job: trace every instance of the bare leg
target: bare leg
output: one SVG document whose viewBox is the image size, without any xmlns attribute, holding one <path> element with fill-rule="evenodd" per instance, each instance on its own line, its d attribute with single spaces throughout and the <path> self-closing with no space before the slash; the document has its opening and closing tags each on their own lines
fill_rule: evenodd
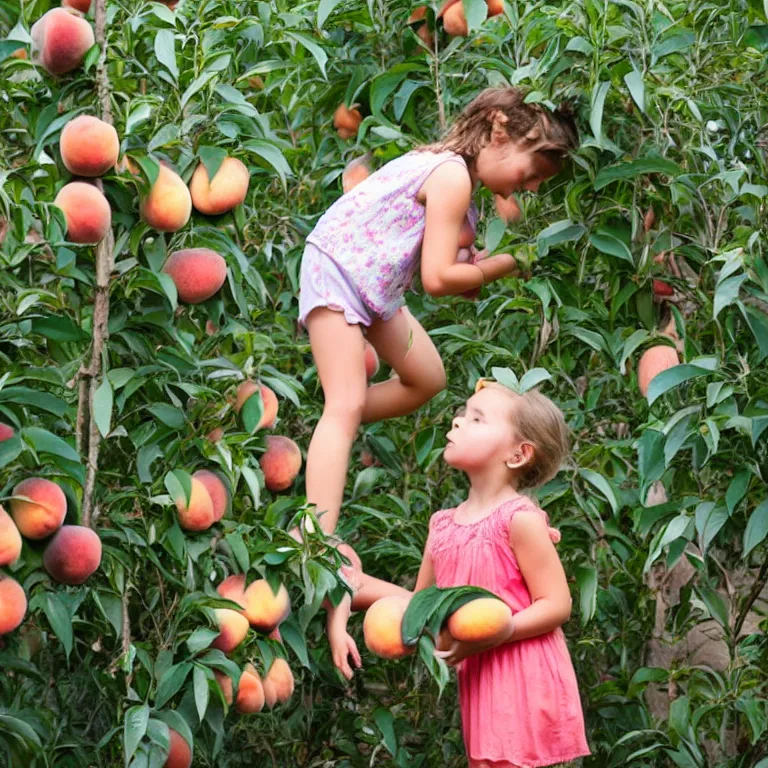
<svg viewBox="0 0 768 768">
<path fill-rule="evenodd" d="M 342 313 L 322 307 L 312 311 L 307 319 L 307 323 L 312 351 L 325 399 L 323 413 L 313 433 L 308 452 L 305 478 L 308 503 L 316 506 L 322 530 L 328 535 L 334 531 L 338 521 L 346 480 L 351 450 L 365 405 L 366 388 L 363 335 L 358 325 L 348 325 Z"/>
<path fill-rule="evenodd" d="M 435 346 L 424 329 L 407 308 L 403 308 L 388 320 L 376 320 L 368 330 L 367 337 L 381 358 L 391 366 L 397 375 L 392 378 L 368 387 L 362 418 L 363 424 L 405 415 L 414 411 L 446 387 L 446 377 L 442 361 Z"/>
</svg>

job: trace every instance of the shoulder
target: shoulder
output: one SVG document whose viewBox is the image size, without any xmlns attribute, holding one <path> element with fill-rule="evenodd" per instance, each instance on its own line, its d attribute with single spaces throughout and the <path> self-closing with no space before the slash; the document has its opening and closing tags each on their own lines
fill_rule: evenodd
<svg viewBox="0 0 768 768">
<path fill-rule="evenodd" d="M 435 164 L 420 190 L 427 201 L 436 198 L 442 199 L 449 197 L 461 200 L 465 206 L 469 206 L 472 190 L 472 185 L 468 169 L 463 159 L 454 153 L 431 154 Z"/>
<path fill-rule="evenodd" d="M 453 515 L 454 510 L 452 508 L 448 509 L 442 509 L 435 512 L 430 516 L 429 527 L 430 531 L 438 529 L 451 520 Z"/>
<path fill-rule="evenodd" d="M 517 539 L 543 534 L 549 538 L 547 514 L 528 497 L 522 496 L 509 503 L 509 508 L 505 516 L 511 544 Z"/>
</svg>

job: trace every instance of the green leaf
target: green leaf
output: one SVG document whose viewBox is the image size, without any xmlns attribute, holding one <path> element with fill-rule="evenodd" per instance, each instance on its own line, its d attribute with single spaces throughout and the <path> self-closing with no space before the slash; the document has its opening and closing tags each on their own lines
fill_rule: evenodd
<svg viewBox="0 0 768 768">
<path fill-rule="evenodd" d="M 633 100 L 641 112 L 645 113 L 645 88 L 642 73 L 636 70 L 633 70 L 624 76 L 624 81 L 628 88 Z"/>
<path fill-rule="evenodd" d="M 184 684 L 192 668 L 191 664 L 186 662 L 171 666 L 164 674 L 158 686 L 155 696 L 155 705 L 156 709 L 162 708 L 181 688 Z"/>
<path fill-rule="evenodd" d="M 193 675 L 193 680 L 195 704 L 198 716 L 201 722 L 204 721 L 205 714 L 208 708 L 210 692 L 208 677 L 205 668 L 195 664 Z"/>
<path fill-rule="evenodd" d="M 73 462 L 80 463 L 81 459 L 76 450 L 61 438 L 44 429 L 37 427 L 26 427 L 22 429 L 21 434 L 34 448 L 39 453 L 47 453 L 59 456 Z"/>
<path fill-rule="evenodd" d="M 622 355 L 619 362 L 619 368 L 622 375 L 626 375 L 626 362 L 636 350 L 649 336 L 649 332 L 643 329 L 639 329 L 632 334 L 624 343 L 622 350 Z"/>
<path fill-rule="evenodd" d="M 167 403 L 156 403 L 148 407 L 149 412 L 164 424 L 170 428 L 178 430 L 185 426 L 185 417 L 183 412 L 179 409 Z"/>
<path fill-rule="evenodd" d="M 206 627 L 199 627 L 191 634 L 186 643 L 191 654 L 196 654 L 209 647 L 212 642 L 219 636 L 219 632 Z"/>
<path fill-rule="evenodd" d="M 242 408 L 241 412 L 243 424 L 245 429 L 248 433 L 253 434 L 258 428 L 264 413 L 264 405 L 260 387 L 259 387 L 246 401 Z"/>
<path fill-rule="evenodd" d="M 111 421 L 113 405 L 113 391 L 107 376 L 104 376 L 94 395 L 93 406 L 93 416 L 100 433 L 104 438 L 108 435 L 111 429 Z"/>
<path fill-rule="evenodd" d="M 303 34 L 295 32 L 286 31 L 284 36 L 297 42 L 309 51 L 316 61 L 324 79 L 328 80 L 325 69 L 328 57 L 324 49 L 315 42 Z"/>
<path fill-rule="evenodd" d="M 666 440 L 664 433 L 653 429 L 645 429 L 638 444 L 638 469 L 640 477 L 640 482 L 643 492 L 653 483 L 661 478 L 666 468 L 664 453 L 664 447 Z"/>
<path fill-rule="evenodd" d="M 768 25 L 755 25 L 748 28 L 742 39 L 745 45 L 761 52 L 768 51 Z"/>
<path fill-rule="evenodd" d="M 610 81 L 604 81 L 597 84 L 595 88 L 592 90 L 591 107 L 589 122 L 595 139 L 598 143 L 602 143 L 602 128 L 604 105 L 607 94 L 610 87 Z"/>
<path fill-rule="evenodd" d="M 16 460 L 22 451 L 23 447 L 21 436 L 18 434 L 13 437 L 0 442 L 0 468 L 4 467 Z"/>
<path fill-rule="evenodd" d="M 467 22 L 468 30 L 470 34 L 479 29 L 487 17 L 488 9 L 485 0 L 461 0 L 463 3 L 464 14 Z"/>
<path fill-rule="evenodd" d="M 729 627 L 729 613 L 727 603 L 721 594 L 707 586 L 701 584 L 697 589 L 711 616 L 724 628 Z"/>
<path fill-rule="evenodd" d="M 163 29 L 158 31 L 155 37 L 154 46 L 155 55 L 160 63 L 167 68 L 175 80 L 178 80 L 179 71 L 176 60 L 175 45 L 175 37 L 173 31 L 167 29 Z"/>
<path fill-rule="evenodd" d="M 633 258 L 630 249 L 625 243 L 609 233 L 600 230 L 589 236 L 589 242 L 598 250 L 609 255 L 619 258 L 628 262 L 634 266 Z"/>
<path fill-rule="evenodd" d="M 518 392 L 520 384 L 518 379 L 514 372 L 509 368 L 493 367 L 491 372 L 494 379 L 500 384 L 510 389 L 515 392 Z"/>
<path fill-rule="evenodd" d="M 220 147 L 210 146 L 199 146 L 197 155 L 204 166 L 209 180 L 213 180 L 228 155 L 227 150 Z"/>
<path fill-rule="evenodd" d="M 595 568 L 591 566 L 577 567 L 577 581 L 580 597 L 580 606 L 581 626 L 585 627 L 594 616 L 596 608 L 597 582 L 597 572 Z"/>
<path fill-rule="evenodd" d="M 311 669 L 307 646 L 305 637 L 295 616 L 290 616 L 280 626 L 280 634 L 285 644 L 289 646 L 294 652 L 302 665 L 308 669 Z"/>
<path fill-rule="evenodd" d="M 583 235 L 586 230 L 581 224 L 575 224 L 569 220 L 561 220 L 550 225 L 540 232 L 537 238 L 537 246 L 540 257 L 544 258 L 552 247 L 566 242 L 576 241 Z"/>
<path fill-rule="evenodd" d="M 493 253 L 499 245 L 504 235 L 506 228 L 506 224 L 499 216 L 494 216 L 486 229 L 485 236 L 485 247 L 489 253 Z"/>
<path fill-rule="evenodd" d="M 697 507 L 695 515 L 696 521 L 696 528 L 699 536 L 700 549 L 704 555 L 718 533 L 729 518 L 726 508 L 722 506 L 716 506 L 714 502 L 704 502 Z"/>
<path fill-rule="evenodd" d="M 4 40 L 0 41 L 0 62 L 1 62 L 8 58 L 15 51 L 22 48 L 27 48 L 23 41 L 13 39 L 15 40 Z"/>
<path fill-rule="evenodd" d="M 553 379 L 551 375 L 546 369 L 540 367 L 531 369 L 525 373 L 520 381 L 518 389 L 519 394 L 523 394 L 532 389 L 542 382 Z"/>
<path fill-rule="evenodd" d="M 317 28 L 321 30 L 325 22 L 334 9 L 343 1 L 341 0 L 320 0 L 317 12 Z"/>
<path fill-rule="evenodd" d="M 725 499 L 728 513 L 732 515 L 738 505 L 745 495 L 751 479 L 751 472 L 747 469 L 742 469 L 732 479 L 727 490 Z"/>
<path fill-rule="evenodd" d="M 747 278 L 747 274 L 743 273 L 741 274 L 729 277 L 719 283 L 716 289 L 713 304 L 713 315 L 716 319 L 722 310 L 737 300 L 741 286 Z"/>
<path fill-rule="evenodd" d="M 235 532 L 226 534 L 225 539 L 231 548 L 236 560 L 243 572 L 247 572 L 250 567 L 250 559 L 248 549 L 243 539 L 242 534 Z"/>
<path fill-rule="evenodd" d="M 580 469 L 579 474 L 588 482 L 604 495 L 611 507 L 614 515 L 618 514 L 619 504 L 615 492 L 609 482 L 600 474 L 594 471 L 587 469 Z"/>
<path fill-rule="evenodd" d="M 165 475 L 164 482 L 166 489 L 174 502 L 180 499 L 184 501 L 184 505 L 189 506 L 192 490 L 192 478 L 188 473 L 182 470 L 173 470 Z"/>
<path fill-rule="evenodd" d="M 663 371 L 654 377 L 649 384 L 647 397 L 650 406 L 665 393 L 685 382 L 711 372 L 711 370 L 692 364 L 681 364 Z"/>
<path fill-rule="evenodd" d="M 71 618 L 64 604 L 59 596 L 51 592 L 47 592 L 43 604 L 43 609 L 55 634 L 62 643 L 64 647 L 67 659 L 68 659 L 73 647 L 73 634 Z"/>
<path fill-rule="evenodd" d="M 64 401 L 57 397 L 48 393 L 39 391 L 24 387 L 8 387 L 0 391 L 0 402 L 13 403 L 30 406 L 38 410 L 46 411 L 60 417 L 65 415 L 70 408 Z"/>
<path fill-rule="evenodd" d="M 397 740 L 394 728 L 394 721 L 393 716 L 390 710 L 380 707 L 374 711 L 373 716 L 374 721 L 382 734 L 384 745 L 392 756 L 396 756 L 398 747 Z"/>
<path fill-rule="evenodd" d="M 293 175 L 293 172 L 280 149 L 275 145 L 263 140 L 250 140 L 243 145 L 243 149 L 247 151 L 252 152 L 260 157 L 276 170 L 284 186 L 286 183 L 286 178 Z"/>
<path fill-rule="evenodd" d="M 768 498 L 757 507 L 751 513 L 744 533 L 742 558 L 747 558 L 753 549 L 763 542 L 768 534 Z"/>
<path fill-rule="evenodd" d="M 54 341 L 62 343 L 69 342 L 82 342 L 88 340 L 88 335 L 66 315 L 62 314 L 55 316 L 39 317 L 32 319 L 32 332 L 43 336 Z"/>
<path fill-rule="evenodd" d="M 134 706 L 128 709 L 124 718 L 124 743 L 125 765 L 129 764 L 139 744 L 144 737 L 148 726 L 150 712 L 149 708 L 146 704 L 141 706 Z"/>
<path fill-rule="evenodd" d="M 657 173 L 675 178 L 682 173 L 682 169 L 675 163 L 660 157 L 647 157 L 606 167 L 600 170 L 595 179 L 593 186 L 596 191 L 602 189 L 615 181 L 634 179 L 638 176 Z"/>
<path fill-rule="evenodd" d="M 741 306 L 742 311 L 753 334 L 758 345 L 759 353 L 757 357 L 757 364 L 761 363 L 768 355 L 768 316 L 753 307 L 749 306 L 745 307 Z"/>
</svg>

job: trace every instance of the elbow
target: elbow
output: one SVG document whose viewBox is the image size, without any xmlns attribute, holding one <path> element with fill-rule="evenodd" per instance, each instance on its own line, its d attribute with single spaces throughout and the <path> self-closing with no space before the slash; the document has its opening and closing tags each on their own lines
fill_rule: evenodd
<svg viewBox="0 0 768 768">
<path fill-rule="evenodd" d="M 422 286 L 427 294 L 433 297 L 440 297 L 446 295 L 444 282 L 438 275 L 422 275 Z"/>
<path fill-rule="evenodd" d="M 570 620 L 572 613 L 572 608 L 573 602 L 570 598 L 567 602 L 563 607 L 561 613 L 561 619 L 560 624 L 561 626 L 565 624 Z"/>
</svg>

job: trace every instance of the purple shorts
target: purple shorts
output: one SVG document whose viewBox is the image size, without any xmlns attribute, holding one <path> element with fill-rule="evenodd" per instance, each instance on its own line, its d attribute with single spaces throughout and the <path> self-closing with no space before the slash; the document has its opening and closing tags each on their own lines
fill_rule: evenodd
<svg viewBox="0 0 768 768">
<path fill-rule="evenodd" d="M 354 285 L 343 271 L 331 258 L 312 243 L 306 243 L 302 258 L 300 274 L 299 309 L 299 323 L 304 326 L 311 311 L 318 307 L 324 307 L 344 313 L 345 318 L 350 325 L 360 324 L 366 327 L 371 325 L 376 316 L 364 303 Z"/>
</svg>

